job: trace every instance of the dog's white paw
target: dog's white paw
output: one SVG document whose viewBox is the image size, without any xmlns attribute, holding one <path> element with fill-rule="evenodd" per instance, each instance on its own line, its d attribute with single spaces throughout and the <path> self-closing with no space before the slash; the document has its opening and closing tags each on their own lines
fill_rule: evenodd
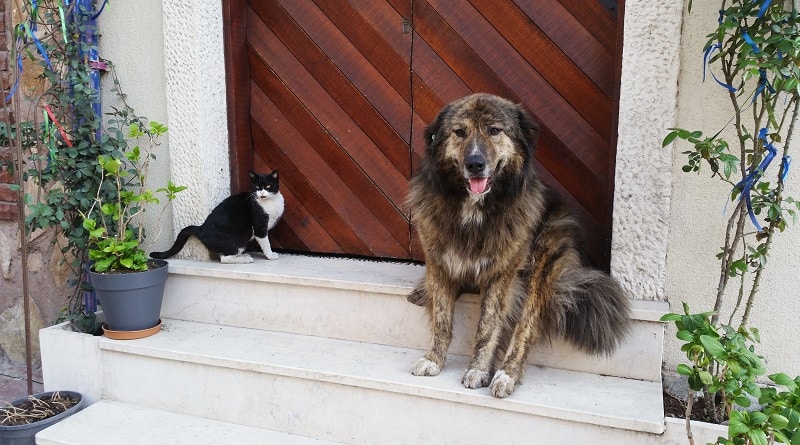
<svg viewBox="0 0 800 445">
<path fill-rule="evenodd" d="M 475 389 L 484 387 L 488 385 L 490 377 L 489 372 L 485 371 L 481 371 L 476 369 L 471 368 L 466 371 L 462 379 L 462 384 L 467 388 L 471 389 Z"/>
<path fill-rule="evenodd" d="M 509 396 L 514 390 L 515 384 L 515 380 L 501 369 L 494 376 L 490 385 L 490 391 L 492 395 L 499 398 L 503 398 Z"/>
<path fill-rule="evenodd" d="M 416 376 L 435 376 L 439 374 L 441 370 L 437 364 L 432 361 L 428 359 L 423 357 L 416 361 L 412 367 L 411 373 Z"/>
</svg>

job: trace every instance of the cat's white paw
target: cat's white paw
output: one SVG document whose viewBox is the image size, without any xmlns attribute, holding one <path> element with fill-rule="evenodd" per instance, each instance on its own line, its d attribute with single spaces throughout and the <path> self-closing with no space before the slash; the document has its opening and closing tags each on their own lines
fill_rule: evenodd
<svg viewBox="0 0 800 445">
<path fill-rule="evenodd" d="M 269 252 L 265 254 L 265 257 L 269 260 L 275 260 L 279 258 L 279 256 L 277 253 L 273 252 Z"/>
<path fill-rule="evenodd" d="M 487 386 L 489 383 L 490 377 L 489 372 L 485 371 L 481 371 L 476 369 L 471 369 L 467 369 L 462 379 L 462 383 L 466 388 L 473 389 L 481 388 Z"/>
<path fill-rule="evenodd" d="M 423 357 L 416 361 L 412 367 L 411 373 L 416 376 L 435 376 L 439 374 L 441 370 L 439 366 L 434 362 Z"/>
<path fill-rule="evenodd" d="M 501 369 L 494 376 L 490 385 L 490 391 L 492 395 L 499 398 L 503 398 L 511 395 L 514 390 L 515 384 L 515 380 Z"/>
<path fill-rule="evenodd" d="M 248 254 L 241 254 L 237 255 L 220 255 L 220 262 L 224 264 L 246 264 L 254 262 L 253 258 Z"/>
</svg>

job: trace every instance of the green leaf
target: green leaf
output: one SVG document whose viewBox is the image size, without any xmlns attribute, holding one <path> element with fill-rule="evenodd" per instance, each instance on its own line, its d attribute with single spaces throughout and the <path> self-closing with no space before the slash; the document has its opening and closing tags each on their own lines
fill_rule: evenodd
<svg viewBox="0 0 800 445">
<path fill-rule="evenodd" d="M 747 432 L 747 436 L 750 440 L 753 445 L 768 445 L 767 437 L 765 432 L 761 430 L 752 429 Z"/>
<path fill-rule="evenodd" d="M 755 411 L 750 413 L 750 417 L 751 421 L 752 424 L 761 425 L 765 423 L 769 418 L 766 414 L 765 414 L 761 412 Z"/>
<path fill-rule="evenodd" d="M 788 427 L 789 420 L 785 417 L 779 414 L 773 414 L 769 416 L 769 422 L 773 428 L 778 429 L 782 429 Z"/>
<path fill-rule="evenodd" d="M 664 322 L 672 322 L 681 320 L 682 316 L 678 314 L 673 313 L 669 313 L 664 315 L 659 319 L 659 321 Z"/>
<path fill-rule="evenodd" d="M 685 364 L 679 364 L 676 369 L 677 373 L 683 375 L 688 376 L 693 374 L 694 373 L 693 369 L 689 366 Z"/>
<path fill-rule="evenodd" d="M 770 380 L 779 385 L 786 386 L 791 392 L 798 387 L 794 380 L 784 373 L 778 373 L 769 376 Z"/>
<path fill-rule="evenodd" d="M 713 377 L 708 371 L 702 370 L 700 371 L 699 371 L 698 375 L 701 381 L 704 385 L 711 385 L 713 382 Z"/>
<path fill-rule="evenodd" d="M 751 428 L 740 420 L 730 420 L 728 427 L 728 435 L 731 437 L 738 435 L 747 433 Z"/>
<path fill-rule="evenodd" d="M 792 437 L 791 441 L 791 445 L 800 445 L 800 431 L 796 431 Z"/>
<path fill-rule="evenodd" d="M 667 135 L 662 142 L 662 148 L 663 148 L 669 145 L 676 139 L 678 135 L 678 131 L 671 131 L 671 132 L 667 134 Z"/>
<path fill-rule="evenodd" d="M 717 359 L 726 360 L 728 356 L 724 348 L 718 339 L 707 335 L 701 335 L 700 340 L 703 345 L 708 352 L 710 354 Z"/>
<path fill-rule="evenodd" d="M 686 330 L 680 330 L 676 332 L 676 337 L 681 340 L 687 342 L 692 342 L 696 341 L 694 336 L 690 331 Z"/>
</svg>

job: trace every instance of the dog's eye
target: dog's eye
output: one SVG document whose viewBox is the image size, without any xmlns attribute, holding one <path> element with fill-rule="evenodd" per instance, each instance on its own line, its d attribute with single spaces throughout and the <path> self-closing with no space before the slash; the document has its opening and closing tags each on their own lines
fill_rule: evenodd
<svg viewBox="0 0 800 445">
<path fill-rule="evenodd" d="M 496 136 L 498 135 L 503 131 L 502 128 L 498 127 L 490 127 L 489 132 L 490 135 L 492 136 Z"/>
<path fill-rule="evenodd" d="M 465 138 L 466 136 L 466 131 L 463 129 L 462 129 L 458 128 L 460 129 L 456 129 L 452 132 L 458 137 L 461 138 Z"/>
</svg>

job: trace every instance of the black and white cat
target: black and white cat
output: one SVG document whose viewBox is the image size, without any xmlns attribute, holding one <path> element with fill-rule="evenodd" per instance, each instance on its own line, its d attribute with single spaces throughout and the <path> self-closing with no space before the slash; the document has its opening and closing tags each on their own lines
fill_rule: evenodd
<svg viewBox="0 0 800 445">
<path fill-rule="evenodd" d="M 273 228 L 283 214 L 284 208 L 284 199 L 279 190 L 278 171 L 268 174 L 257 174 L 249 172 L 254 191 L 240 193 L 227 198 L 214 208 L 201 226 L 189 226 L 181 230 L 173 246 L 165 252 L 154 252 L 149 255 L 157 259 L 166 259 L 178 253 L 184 246 L 190 236 L 195 236 L 211 251 L 218 254 L 222 263 L 240 264 L 253 262 L 253 258 L 244 252 L 249 242 L 253 239 L 257 241 L 267 259 L 273 260 L 278 258 L 278 254 L 272 251 L 267 232 Z"/>
</svg>

